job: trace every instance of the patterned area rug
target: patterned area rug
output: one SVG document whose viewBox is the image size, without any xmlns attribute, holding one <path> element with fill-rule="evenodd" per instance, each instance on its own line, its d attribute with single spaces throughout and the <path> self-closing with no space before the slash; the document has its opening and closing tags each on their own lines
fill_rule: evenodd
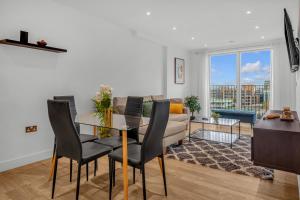
<svg viewBox="0 0 300 200">
<path fill-rule="evenodd" d="M 251 161 L 251 139 L 249 136 L 245 136 L 241 135 L 241 139 L 238 139 L 234 142 L 232 150 L 230 147 L 230 144 L 228 144 L 204 140 L 192 139 L 189 143 L 188 139 L 185 139 L 182 145 L 171 145 L 168 149 L 166 158 L 169 158 L 178 160 L 183 161 L 187 163 L 197 164 L 215 169 L 236 173 L 238 174 L 256 177 L 267 180 L 273 180 L 274 173 L 272 169 L 262 167 L 253 165 Z"/>
</svg>

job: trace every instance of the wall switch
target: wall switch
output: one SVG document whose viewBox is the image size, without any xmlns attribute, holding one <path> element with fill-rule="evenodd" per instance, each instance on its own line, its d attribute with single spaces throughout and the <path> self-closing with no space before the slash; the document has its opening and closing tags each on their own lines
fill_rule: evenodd
<svg viewBox="0 0 300 200">
<path fill-rule="evenodd" d="M 37 125 L 35 125 L 31 126 L 25 127 L 25 132 L 31 134 L 37 132 Z"/>
</svg>

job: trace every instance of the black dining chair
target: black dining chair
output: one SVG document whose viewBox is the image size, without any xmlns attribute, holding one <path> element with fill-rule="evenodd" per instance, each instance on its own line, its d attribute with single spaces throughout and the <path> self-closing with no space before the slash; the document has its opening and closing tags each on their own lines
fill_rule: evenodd
<svg viewBox="0 0 300 200">
<path fill-rule="evenodd" d="M 93 141 L 97 139 L 97 137 L 93 135 L 87 134 L 81 134 L 80 129 L 80 124 L 74 121 L 77 115 L 77 112 L 76 107 L 75 100 L 74 96 L 70 96 L 72 95 L 68 96 L 54 96 L 53 99 L 56 100 L 68 101 L 69 103 L 71 115 L 73 121 L 80 139 L 81 143 L 83 143 Z M 71 158 L 70 161 L 70 182 L 72 182 L 72 163 L 73 163 Z M 87 162 L 86 167 L 86 178 L 88 181 L 88 175 L 89 175 L 88 171 L 89 167 Z M 54 157 L 54 154 L 56 146 L 56 142 L 54 140 L 54 144 L 53 155 Z M 97 161 L 95 161 L 95 168 L 97 168 Z M 95 176 L 95 172 L 94 170 L 94 174 Z"/>
<path fill-rule="evenodd" d="M 162 100 L 160 101 L 154 101 L 151 116 L 150 122 L 148 127 L 142 144 L 132 144 L 128 145 L 128 165 L 141 170 L 142 172 L 143 190 L 143 194 L 144 200 L 146 199 L 146 192 L 145 169 L 145 164 L 158 156 L 161 160 L 165 194 L 166 197 L 167 195 L 166 177 L 165 170 L 163 151 L 163 138 L 164 134 L 167 124 L 169 116 L 169 107 L 170 103 L 169 100 Z M 113 164 L 115 161 L 122 162 L 123 160 L 122 148 L 115 150 L 109 154 L 110 180 L 109 193 L 109 199 L 111 200 L 112 196 L 112 183 L 115 170 Z"/>
<path fill-rule="evenodd" d="M 141 117 L 142 113 L 143 105 L 143 97 L 136 97 L 128 96 L 124 114 L 125 115 L 133 116 L 137 117 Z M 99 139 L 95 140 L 95 142 L 102 144 L 108 145 L 114 148 L 115 149 L 120 148 L 122 145 L 122 140 L 121 133 L 120 131 L 119 135 L 115 135 L 111 137 Z M 129 131 L 128 132 L 128 144 L 138 143 L 138 129 L 134 129 Z"/>
<path fill-rule="evenodd" d="M 127 100 L 124 114 L 126 120 L 126 116 L 142 117 L 143 107 L 143 97 L 140 97 L 128 96 Z M 96 143 L 107 145 L 111 146 L 114 150 L 120 148 L 122 145 L 122 134 L 123 133 L 119 132 L 119 135 L 115 135 L 111 137 L 99 139 L 95 140 Z M 127 143 L 130 144 L 134 144 L 139 142 L 138 128 L 130 130 L 127 133 L 128 138 Z M 133 168 L 133 178 L 135 181 L 135 168 Z M 115 163 L 113 163 L 113 168 L 115 169 Z M 115 185 L 115 179 L 114 177 L 113 185 Z M 139 121 L 135 121 L 134 123 L 138 123 L 139 125 Z M 126 122 L 129 123 L 131 122 Z M 115 174 L 115 170 L 114 171 Z"/>
<path fill-rule="evenodd" d="M 48 113 L 50 122 L 54 133 L 56 138 L 55 164 L 54 169 L 53 181 L 52 186 L 52 200 L 54 197 L 55 186 L 57 173 L 58 159 L 64 157 L 74 160 L 78 162 L 77 184 L 76 191 L 76 200 L 78 200 L 79 196 L 80 182 L 81 166 L 85 164 L 95 160 L 111 152 L 112 148 L 108 146 L 92 142 L 81 143 L 78 133 L 73 120 L 68 101 L 49 100 L 47 101 L 48 107 Z"/>
</svg>

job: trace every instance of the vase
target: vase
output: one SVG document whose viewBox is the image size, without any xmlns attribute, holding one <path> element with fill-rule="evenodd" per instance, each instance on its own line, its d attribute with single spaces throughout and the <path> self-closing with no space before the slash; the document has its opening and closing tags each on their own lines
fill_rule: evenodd
<svg viewBox="0 0 300 200">
<path fill-rule="evenodd" d="M 100 122 L 102 126 L 104 126 L 105 127 L 101 127 L 97 130 L 99 130 L 99 136 L 100 138 L 104 138 L 111 137 L 111 134 L 112 136 L 110 129 L 111 131 L 112 123 L 112 108 L 108 108 L 106 109 L 102 112 L 100 116 L 101 116 Z"/>
</svg>

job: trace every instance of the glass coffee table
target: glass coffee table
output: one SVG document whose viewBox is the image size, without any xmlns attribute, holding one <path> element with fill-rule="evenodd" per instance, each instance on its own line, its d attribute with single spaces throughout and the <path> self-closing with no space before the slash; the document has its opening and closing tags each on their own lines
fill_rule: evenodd
<svg viewBox="0 0 300 200">
<path fill-rule="evenodd" d="M 240 138 L 240 120 L 236 119 L 219 118 L 218 120 L 213 119 L 215 118 L 207 117 L 209 118 L 201 117 L 195 117 L 195 119 L 191 119 L 189 122 L 189 142 L 191 138 L 206 140 L 207 140 L 230 144 L 231 149 L 232 148 L 232 144 L 239 138 Z M 227 132 L 221 131 L 206 130 L 205 128 L 205 124 L 212 125 L 219 125 L 225 127 L 229 127 L 231 131 Z M 202 124 L 202 127 L 195 130 L 195 131 L 191 132 L 191 123 L 198 123 Z M 238 135 L 234 133 L 233 132 L 233 128 L 234 126 L 238 126 L 238 131 L 239 129 Z"/>
</svg>

